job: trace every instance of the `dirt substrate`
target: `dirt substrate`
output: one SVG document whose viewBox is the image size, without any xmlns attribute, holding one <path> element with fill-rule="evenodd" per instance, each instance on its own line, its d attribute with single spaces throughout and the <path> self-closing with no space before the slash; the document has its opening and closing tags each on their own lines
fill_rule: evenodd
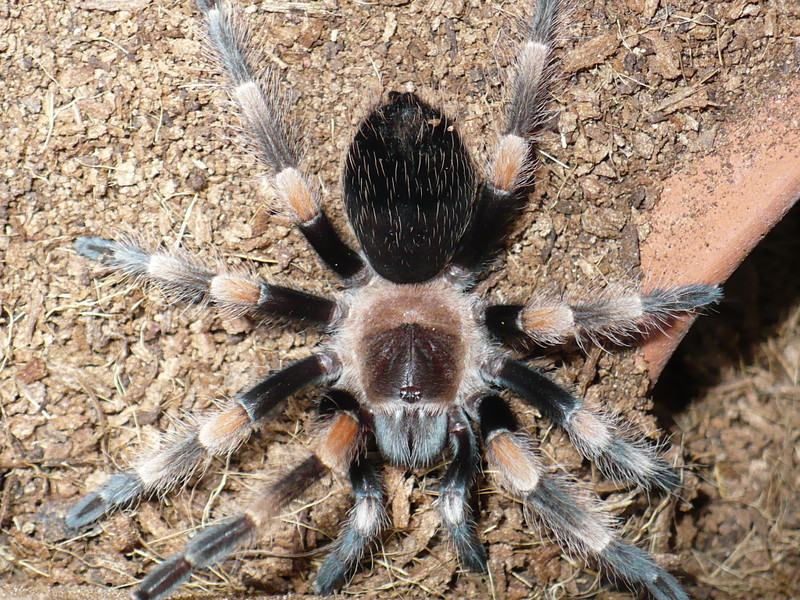
<svg viewBox="0 0 800 600">
<path fill-rule="evenodd" d="M 180 493 L 104 520 L 97 528 L 77 536 L 63 529 L 63 511 L 188 412 L 203 410 L 291 360 L 304 356 L 323 336 L 313 330 L 272 329 L 166 303 L 159 292 L 110 282 L 71 249 L 74 237 L 132 232 L 166 246 L 180 245 L 208 260 L 253 264 L 265 277 L 330 294 L 338 288 L 292 229 L 270 217 L 252 182 L 259 170 L 234 145 L 224 98 L 196 33 L 194 5 L 187 1 L 46 1 L 0 4 L 2 179 L 0 186 L 0 247 L 4 253 L 0 286 L 0 417 L 0 576 L 6 597 L 99 597 L 101 586 L 130 586 L 207 522 L 231 511 L 278 472 L 307 455 L 314 395 L 298 397 L 229 462 L 215 462 L 208 477 Z M 785 93 L 800 68 L 800 5 L 796 2 L 614 0 L 582 3 L 571 12 L 557 51 L 564 59 L 543 138 L 539 182 L 503 263 L 490 273 L 481 290 L 492 301 L 525 301 L 536 285 L 575 290 L 638 277 L 638 242 L 648 234 L 648 211 L 659 199 L 661 181 L 713 150 L 716 138 L 746 125 L 764 99 Z M 653 498 L 603 482 L 569 445 L 564 435 L 515 403 L 549 462 L 591 484 L 622 523 L 622 535 L 645 548 L 683 581 L 694 598 L 786 599 L 800 597 L 800 310 L 798 216 L 796 211 L 735 275 L 719 313 L 697 327 L 656 388 L 657 410 L 653 413 L 641 360 L 635 352 L 569 352 L 540 359 L 564 383 L 626 415 L 633 427 L 656 439 L 662 426 L 671 442 L 670 459 L 684 465 L 685 485 L 678 498 Z M 262 33 L 265 58 L 295 92 L 295 113 L 308 135 L 308 165 L 319 177 L 325 205 L 344 230 L 338 195 L 339 161 L 369 100 L 382 89 L 417 89 L 453 114 L 481 161 L 488 155 L 498 130 L 514 25 L 522 4 L 455 0 L 366 4 L 325 2 L 246 2 L 246 11 Z M 527 528 L 520 506 L 481 480 L 478 526 L 490 552 L 491 580 L 460 572 L 433 505 L 441 466 L 413 475 L 389 467 L 386 478 L 391 518 L 389 531 L 343 593 L 372 598 L 631 598 Z M 185 592 L 191 599 L 226 593 L 312 594 L 314 574 L 349 505 L 346 484 L 334 476 L 320 482 L 258 545 L 195 579 Z"/>
</svg>

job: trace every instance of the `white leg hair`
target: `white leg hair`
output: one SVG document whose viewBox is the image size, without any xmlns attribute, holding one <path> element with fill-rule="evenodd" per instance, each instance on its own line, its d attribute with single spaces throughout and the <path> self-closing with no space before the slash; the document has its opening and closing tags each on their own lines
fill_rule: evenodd
<svg viewBox="0 0 800 600">
<path fill-rule="evenodd" d="M 80 528 L 117 509 L 126 508 L 145 496 L 165 494 L 177 485 L 183 484 L 195 473 L 204 473 L 214 456 L 224 456 L 236 450 L 251 434 L 252 424 L 245 408 L 237 403 L 231 403 L 224 408 L 216 410 L 188 425 L 179 433 L 166 440 L 162 447 L 146 453 L 137 460 L 132 468 L 116 474 L 97 490 L 85 496 L 68 514 L 66 521 L 70 528 Z"/>
<path fill-rule="evenodd" d="M 570 414 L 564 425 L 571 441 L 583 456 L 594 462 L 605 476 L 613 480 L 640 486 L 646 489 L 655 488 L 665 492 L 671 492 L 680 486 L 680 478 L 678 474 L 660 454 L 658 446 L 630 433 L 622 431 L 619 425 L 610 416 L 590 410 L 582 405 Z"/>
<path fill-rule="evenodd" d="M 494 473 L 500 485 L 522 501 L 529 516 L 554 533 L 556 541 L 571 553 L 594 559 L 612 575 L 630 585 L 645 588 L 656 600 L 688 600 L 688 597 L 674 577 L 659 567 L 648 553 L 619 539 L 613 528 L 613 519 L 599 507 L 598 503 L 574 485 L 546 473 L 529 437 L 523 434 L 497 428 L 486 437 L 486 453 L 488 465 Z"/>
<path fill-rule="evenodd" d="M 247 314 L 264 319 L 279 317 L 326 324 L 335 316 L 335 302 L 297 290 L 267 283 L 263 278 L 245 270 L 225 270 L 222 266 L 212 269 L 203 264 L 199 259 L 186 252 L 177 250 L 164 250 L 148 251 L 137 241 L 130 239 L 115 241 L 97 237 L 81 237 L 76 240 L 76 250 L 83 256 L 100 262 L 125 277 L 152 283 L 165 292 L 171 300 L 216 305 L 226 317 L 232 318 Z"/>
<path fill-rule="evenodd" d="M 311 222 L 320 212 L 319 196 L 300 166 L 301 158 L 300 141 L 295 124 L 289 120 L 289 104 L 281 92 L 274 76 L 269 69 L 256 70 L 253 66 L 259 63 L 259 58 L 252 47 L 253 36 L 247 24 L 238 18 L 225 0 L 199 0 L 198 4 L 205 15 L 210 45 L 230 83 L 229 92 L 242 120 L 246 147 L 267 171 L 268 177 L 265 183 L 278 198 L 271 209 L 296 224 Z"/>
<path fill-rule="evenodd" d="M 607 340 L 620 345 L 632 336 L 643 334 L 661 327 L 681 314 L 697 310 L 721 300 L 721 290 L 715 286 L 697 284 L 639 294 L 626 290 L 613 289 L 602 291 L 594 298 L 574 298 L 566 299 L 546 295 L 532 298 L 519 314 L 518 325 L 523 332 L 537 343 L 544 346 L 563 344 L 574 338 L 580 343 L 586 340 L 597 342 Z"/>
<path fill-rule="evenodd" d="M 559 14 L 563 8 L 561 0 L 538 0 L 533 17 L 517 57 L 513 85 L 513 96 L 508 111 L 505 131 L 498 142 L 492 169 L 491 185 L 498 191 L 513 194 L 522 186 L 530 184 L 534 166 L 530 158 L 530 144 L 546 116 L 545 108 L 548 85 L 552 77 L 552 51 Z"/>
</svg>

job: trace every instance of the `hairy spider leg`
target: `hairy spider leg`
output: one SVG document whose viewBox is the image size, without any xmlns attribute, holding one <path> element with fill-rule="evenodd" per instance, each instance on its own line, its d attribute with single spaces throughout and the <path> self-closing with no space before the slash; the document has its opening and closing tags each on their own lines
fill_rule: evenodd
<svg viewBox="0 0 800 600">
<path fill-rule="evenodd" d="M 376 465 L 367 455 L 366 445 L 356 453 L 350 464 L 348 472 L 354 498 L 354 503 L 347 520 L 331 547 L 330 552 L 321 566 L 316 579 L 316 590 L 319 595 L 330 595 L 340 586 L 348 575 L 353 572 L 369 544 L 373 542 L 385 527 L 387 520 L 384 504 L 385 496 L 382 486 L 382 479 Z M 359 415 L 360 407 L 355 397 L 350 393 L 340 389 L 332 389 L 327 392 L 320 404 L 320 414 L 324 416 L 334 414 L 338 411 L 347 411 L 351 414 Z"/>
<path fill-rule="evenodd" d="M 487 556 L 486 551 L 478 536 L 470 504 L 471 497 L 480 463 L 476 440 L 471 426 L 463 410 L 459 408 L 451 411 L 449 422 L 449 438 L 452 460 L 443 478 L 437 503 L 443 528 L 448 532 L 457 552 L 461 564 L 471 571 L 481 573 L 487 572 Z"/>
<path fill-rule="evenodd" d="M 321 566 L 316 579 L 316 592 L 321 595 L 330 595 L 340 587 L 346 577 L 353 572 L 368 546 L 372 543 L 383 530 L 387 522 L 387 518 L 384 504 L 385 500 L 381 477 L 375 465 L 364 456 L 359 456 L 350 464 L 349 477 L 354 497 L 354 503 L 347 520 L 332 546 L 330 552 Z"/>
<path fill-rule="evenodd" d="M 568 433 L 572 443 L 584 457 L 594 462 L 606 477 L 644 488 L 671 492 L 680 485 L 680 477 L 670 465 L 658 454 L 657 447 L 622 430 L 610 416 L 593 411 L 584 406 L 582 401 L 535 369 L 507 356 L 495 360 L 486 370 L 487 382 L 512 391 Z"/>
<path fill-rule="evenodd" d="M 66 517 L 67 526 L 74 529 L 86 526 L 112 511 L 130 506 L 142 497 L 166 492 L 183 482 L 197 471 L 204 472 L 214 456 L 226 455 L 236 450 L 250 435 L 254 425 L 287 398 L 305 388 L 338 378 L 338 362 L 329 355 L 317 354 L 298 361 L 272 374 L 259 384 L 238 396 L 224 409 L 216 411 L 191 423 L 164 448 L 145 454 L 132 468 L 114 475 L 98 489 L 83 497 L 70 511 Z"/>
<path fill-rule="evenodd" d="M 517 57 L 513 80 L 513 96 L 508 109 L 506 125 L 494 151 L 494 161 L 490 168 L 490 178 L 480 189 L 470 226 L 453 261 L 455 268 L 469 272 L 479 270 L 505 240 L 517 216 L 527 200 L 525 193 L 531 184 L 537 161 L 532 146 L 547 116 L 545 108 L 549 84 L 553 76 L 552 57 L 559 18 L 564 8 L 562 0 L 539 0 Z"/>
<path fill-rule="evenodd" d="M 477 534 L 475 524 L 471 517 L 470 496 L 476 478 L 479 462 L 475 437 L 466 417 L 461 409 L 454 409 L 449 417 L 449 438 L 453 458 L 442 480 L 439 497 L 437 502 L 443 526 L 454 542 L 460 561 L 469 569 L 475 572 L 487 572 L 486 551 Z M 329 595 L 335 591 L 361 558 L 366 547 L 378 535 L 385 525 L 386 518 L 381 480 L 374 465 L 361 457 L 351 464 L 350 477 L 355 497 L 355 503 L 348 519 L 321 568 L 317 577 L 316 588 L 320 595 Z"/>
<path fill-rule="evenodd" d="M 542 464 L 531 438 L 518 430 L 516 420 L 505 401 L 496 396 L 487 396 L 479 404 L 479 413 L 488 466 L 501 486 L 523 502 L 528 516 L 554 533 L 556 541 L 569 553 L 593 558 L 613 576 L 634 587 L 643 587 L 657 600 L 689 600 L 678 581 L 671 575 L 659 567 L 646 551 L 621 541 L 615 533 L 612 518 L 598 507 L 597 503 L 575 485 L 548 474 Z"/>
<path fill-rule="evenodd" d="M 311 456 L 270 487 L 263 496 L 266 501 L 235 517 L 223 520 L 211 525 L 188 542 L 184 552 L 162 562 L 143 579 L 130 596 L 135 600 L 158 600 L 165 597 L 189 579 L 194 571 L 219 563 L 239 547 L 254 537 L 262 524 L 267 524 L 290 502 L 299 496 L 328 471 L 316 456 Z"/>
<path fill-rule="evenodd" d="M 189 578 L 194 571 L 219 563 L 273 522 L 290 502 L 298 498 L 329 471 L 338 471 L 348 467 L 359 447 L 362 436 L 362 428 L 356 417 L 348 412 L 338 412 L 330 421 L 320 438 L 321 442 L 312 455 L 266 489 L 260 498 L 254 502 L 238 516 L 222 520 L 210 526 L 189 541 L 183 553 L 177 555 L 163 562 L 144 578 L 132 595 L 133 600 L 158 600 L 168 595 Z"/>
<path fill-rule="evenodd" d="M 281 92 L 276 78 L 271 71 L 258 72 L 250 66 L 257 62 L 255 52 L 247 44 L 252 38 L 248 25 L 238 22 L 227 3 L 220 0 L 198 0 L 198 4 L 205 16 L 209 40 L 230 83 L 230 95 L 240 114 L 248 147 L 271 177 L 269 186 L 277 198 L 277 205 L 272 208 L 297 226 L 326 265 L 345 280 L 355 278 L 364 268 L 364 262 L 358 254 L 344 243 L 321 208 L 319 194 L 309 183 L 309 178 L 301 166 L 301 141 L 296 124 L 288 121 L 288 102 Z"/>
<path fill-rule="evenodd" d="M 560 345 L 575 339 L 579 344 L 588 339 L 597 343 L 604 339 L 620 345 L 630 337 L 646 334 L 665 325 L 684 313 L 695 311 L 719 302 L 722 296 L 720 288 L 716 286 L 697 284 L 665 289 L 659 289 L 645 294 L 617 293 L 613 290 L 601 292 L 601 297 L 592 299 L 584 298 L 566 299 L 549 295 L 534 297 L 526 305 L 514 304 L 489 306 L 485 313 L 485 322 L 490 331 L 501 340 L 512 342 L 522 337 L 531 340 L 540 346 Z"/>
<path fill-rule="evenodd" d="M 99 262 L 126 277 L 154 284 L 172 299 L 197 304 L 214 304 L 228 318 L 246 315 L 261 319 L 284 318 L 315 325 L 329 325 L 335 318 L 337 305 L 335 301 L 299 290 L 268 283 L 262 278 L 246 270 L 234 271 L 209 268 L 197 258 L 186 252 L 178 250 L 149 252 L 134 240 L 113 241 L 97 237 L 81 237 L 76 239 L 75 246 L 78 254 Z"/>
</svg>

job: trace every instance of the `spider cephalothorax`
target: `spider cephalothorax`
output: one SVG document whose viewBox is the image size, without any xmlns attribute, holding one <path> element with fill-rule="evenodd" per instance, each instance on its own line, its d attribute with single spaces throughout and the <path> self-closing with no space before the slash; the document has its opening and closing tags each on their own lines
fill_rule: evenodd
<svg viewBox="0 0 800 600">
<path fill-rule="evenodd" d="M 480 467 L 478 444 L 499 485 L 512 495 L 570 551 L 592 559 L 615 576 L 661 600 L 686 600 L 682 587 L 644 551 L 621 540 L 602 509 L 543 465 L 531 437 L 519 430 L 513 413 L 498 391 L 508 390 L 566 431 L 573 444 L 607 476 L 628 484 L 670 492 L 680 479 L 652 445 L 630 435 L 611 418 L 586 407 L 581 400 L 511 354 L 499 342 L 514 336 L 542 345 L 638 335 L 682 312 L 692 311 L 720 299 L 717 287 L 700 285 L 572 300 L 537 295 L 524 304 L 487 305 L 474 285 L 482 269 L 501 244 L 530 180 L 533 137 L 539 127 L 560 0 L 540 0 L 519 55 L 513 96 L 488 179 L 481 176 L 451 119 L 412 93 L 389 93 L 367 116 L 355 134 L 344 166 L 343 195 L 346 212 L 361 248 L 359 253 L 343 242 L 327 218 L 304 170 L 270 77 L 259 77 L 252 67 L 246 28 L 236 23 L 229 8 L 217 0 L 200 0 L 211 42 L 230 81 L 230 93 L 239 110 L 254 153 L 271 175 L 280 212 L 290 217 L 330 269 L 342 279 L 347 289 L 331 299 L 271 283 L 251 273 L 217 271 L 182 253 L 144 250 L 137 242 L 79 237 L 77 251 L 126 276 L 147 280 L 189 302 L 215 304 L 227 314 L 286 319 L 321 327 L 330 335 L 318 348 L 185 428 L 186 434 L 143 458 L 79 502 L 66 517 L 69 527 L 84 527 L 109 512 L 168 489 L 206 467 L 214 456 L 230 454 L 291 394 L 317 385 L 328 388 L 319 405 L 325 419 L 315 451 L 270 486 L 239 515 L 212 525 L 190 541 L 184 552 L 160 564 L 132 595 L 141 600 L 162 599 L 197 570 L 220 561 L 273 520 L 290 503 L 330 469 L 349 473 L 355 506 L 317 576 L 317 591 L 331 594 L 353 570 L 386 523 L 380 465 L 384 461 L 415 469 L 444 458 L 450 461 L 440 484 L 438 506 L 441 520 L 466 568 L 486 572 L 488 559 L 471 514 L 470 496 Z"/>
<path fill-rule="evenodd" d="M 384 457 L 395 463 L 415 467 L 428 464 L 440 455 L 447 442 L 448 414 L 457 406 L 467 407 L 465 401 L 482 387 L 479 368 L 490 352 L 485 330 L 478 323 L 473 299 L 445 278 L 437 278 L 425 283 L 397 285 L 377 277 L 350 296 L 349 311 L 332 343 L 337 355 L 342 357 L 344 367 L 341 385 L 352 392 L 371 419 L 378 447 Z"/>
</svg>

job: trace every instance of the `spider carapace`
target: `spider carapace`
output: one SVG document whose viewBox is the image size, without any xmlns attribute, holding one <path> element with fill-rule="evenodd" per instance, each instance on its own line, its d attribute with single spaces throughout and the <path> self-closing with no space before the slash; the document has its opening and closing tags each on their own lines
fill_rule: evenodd
<svg viewBox="0 0 800 600">
<path fill-rule="evenodd" d="M 681 585 L 643 550 L 622 540 L 598 502 L 546 467 L 531 436 L 519 429 L 509 404 L 499 393 L 506 390 L 566 431 L 572 443 L 608 477 L 649 490 L 671 492 L 681 481 L 654 445 L 632 435 L 617 419 L 586 406 L 579 398 L 503 348 L 501 341 L 520 336 L 539 346 L 604 339 L 615 341 L 646 332 L 681 313 L 694 311 L 719 299 L 719 288 L 700 284 L 640 293 L 630 291 L 585 298 L 538 295 L 519 304 L 489 304 L 480 294 L 480 274 L 504 243 L 533 178 L 533 141 L 542 123 L 557 23 L 562 7 L 560 0 L 539 0 L 518 54 L 511 101 L 487 176 L 481 173 L 450 118 L 412 93 L 389 93 L 374 107 L 355 133 L 344 166 L 342 201 L 361 250 L 356 251 L 343 242 L 320 206 L 319 195 L 302 163 L 302 150 L 272 75 L 257 71 L 248 31 L 228 5 L 216 0 L 199 0 L 211 44 L 228 79 L 250 148 L 271 179 L 277 210 L 294 223 L 330 269 L 342 279 L 345 289 L 328 298 L 266 281 L 251 271 L 213 269 L 187 253 L 147 249 L 135 240 L 82 237 L 75 243 L 79 253 L 125 276 L 148 280 L 180 300 L 217 305 L 225 314 L 289 320 L 321 327 L 329 336 L 318 348 L 186 426 L 184 435 L 147 454 L 76 504 L 67 517 L 69 527 L 83 528 L 112 511 L 166 491 L 207 468 L 213 457 L 229 455 L 292 394 L 317 386 L 326 388 L 318 407 L 325 420 L 313 452 L 267 488 L 239 514 L 213 524 L 190 540 L 182 553 L 159 564 L 132 594 L 139 600 L 163 599 L 196 571 L 219 562 L 257 534 L 330 470 L 348 473 L 355 505 L 316 577 L 317 592 L 328 595 L 342 585 L 387 523 L 380 464 L 387 462 L 413 469 L 449 459 L 440 482 L 437 504 L 442 524 L 466 569 L 485 573 L 488 556 L 478 534 L 470 500 L 483 457 L 498 486 L 519 500 L 568 552 L 591 560 L 622 581 L 661 600 L 687 600 Z"/>
</svg>

